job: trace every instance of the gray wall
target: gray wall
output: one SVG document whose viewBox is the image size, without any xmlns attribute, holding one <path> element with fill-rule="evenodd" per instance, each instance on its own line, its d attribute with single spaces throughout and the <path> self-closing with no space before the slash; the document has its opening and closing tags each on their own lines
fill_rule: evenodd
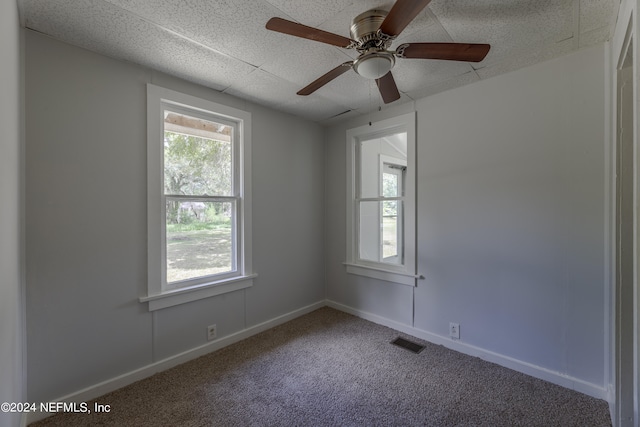
<svg viewBox="0 0 640 427">
<path fill-rule="evenodd" d="M 445 338 L 449 321 L 460 322 L 461 342 L 599 387 L 604 387 L 604 50 L 602 46 L 383 111 L 374 120 L 418 110 L 418 272 L 426 276 L 416 289 L 345 274 L 345 130 L 366 123 L 370 118 L 356 119 L 324 130 L 320 126 L 255 105 L 128 63 L 123 63 L 26 31 L 26 260 L 27 260 L 28 400 L 48 401 L 205 344 L 205 325 L 216 323 L 221 337 L 244 329 L 327 298 L 359 311 Z M 148 82 L 250 111 L 253 119 L 254 268 L 259 275 L 253 288 L 149 313 L 138 297 L 146 293 L 146 83 Z M 3 270 L 2 304 L 5 294 L 16 301 L 7 311 L 2 305 L 2 344 L 5 340 L 5 317 L 19 330 L 19 259 L 12 260 L 15 270 Z M 3 139 L 14 159 L 1 156 L 2 173 L 19 176 L 19 127 L 15 126 L 15 139 Z M 12 242 L 3 239 L 1 253 L 19 254 L 19 236 Z M 19 185 L 1 189 L 19 207 Z M 12 368 L 19 365 L 19 341 L 10 360 Z M 4 61 L 0 72 L 14 72 L 16 65 Z M 8 212 L 18 230 L 18 207 Z M 16 103 L 2 98 L 2 108 L 11 110 Z M 16 273 L 5 287 L 5 271 Z M 3 353 L 1 385 L 7 377 Z"/>
<path fill-rule="evenodd" d="M 328 131 L 326 161 L 327 299 L 364 313 L 368 313 L 448 341 L 448 322 L 460 322 L 461 344 L 539 368 L 540 372 L 569 377 L 604 392 L 605 294 L 604 143 L 605 139 L 604 46 L 600 46 L 416 101 L 417 121 L 417 257 L 418 273 L 425 275 L 415 289 L 346 274 L 342 263 L 345 259 L 345 130 L 368 122 L 369 117 L 332 126 Z M 383 116 L 397 115 L 409 108 L 405 106 L 383 110 Z"/>
<path fill-rule="evenodd" d="M 24 402 L 23 367 L 23 317 L 24 313 L 22 293 L 22 264 L 21 223 L 20 217 L 22 204 L 21 191 L 21 113 L 22 104 L 20 98 L 21 77 L 20 54 L 20 35 L 17 5 L 15 1 L 0 2 L 0 56 L 2 60 L 0 64 L 0 122 L 2 133 L 0 140 L 0 339 L 0 402 Z M 0 412 L 0 425 L 6 426 L 19 425 L 20 415 Z"/>
<path fill-rule="evenodd" d="M 323 253 L 324 131 L 319 125 L 283 114 L 140 67 L 102 56 L 26 31 L 26 193 L 28 392 L 30 401 L 46 401 L 69 394 L 199 346 L 206 343 L 205 326 L 216 322 L 220 338 L 324 300 Z M 146 86 L 147 82 L 252 112 L 253 131 L 253 266 L 258 275 L 253 288 L 149 313 L 138 297 L 146 294 Z"/>
</svg>

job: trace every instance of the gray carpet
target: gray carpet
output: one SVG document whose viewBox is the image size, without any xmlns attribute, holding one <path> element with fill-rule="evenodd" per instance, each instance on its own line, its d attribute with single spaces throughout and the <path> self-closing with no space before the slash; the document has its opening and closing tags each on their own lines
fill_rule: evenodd
<svg viewBox="0 0 640 427">
<path fill-rule="evenodd" d="M 31 426 L 447 426 L 611 426 L 607 403 L 488 362 L 412 338 L 387 328 L 329 308 L 322 309 L 220 350 L 98 398 L 97 402 L 112 405 L 109 414 L 57 414 Z M 427 346 L 421 353 L 417 354 L 390 344 L 399 335 Z"/>
</svg>

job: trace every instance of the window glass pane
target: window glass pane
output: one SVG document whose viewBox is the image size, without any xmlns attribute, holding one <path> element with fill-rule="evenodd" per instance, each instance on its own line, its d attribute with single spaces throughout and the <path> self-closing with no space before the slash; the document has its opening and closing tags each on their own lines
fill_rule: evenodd
<svg viewBox="0 0 640 427">
<path fill-rule="evenodd" d="M 385 184 L 381 179 L 384 171 L 382 170 L 381 159 L 387 157 L 399 159 L 399 164 L 406 164 L 407 148 L 407 136 L 406 132 L 401 132 L 381 137 L 359 141 L 359 173 L 360 177 L 359 184 L 359 198 L 371 198 L 383 196 L 392 197 L 383 193 L 389 189 L 384 188 Z M 398 184 L 396 187 L 396 193 L 392 196 L 400 196 Z"/>
<path fill-rule="evenodd" d="M 387 173 L 383 173 L 383 197 L 395 197 L 400 196 L 399 191 L 398 178 L 398 174 Z"/>
<path fill-rule="evenodd" d="M 359 259 L 367 261 L 380 262 L 403 265 L 402 252 L 403 219 L 402 210 L 402 201 L 363 201 L 359 203 Z"/>
<path fill-rule="evenodd" d="M 400 245 L 401 241 L 402 223 L 400 215 L 400 201 L 386 201 L 382 203 L 382 250 L 383 262 L 397 264 L 402 264 Z"/>
<path fill-rule="evenodd" d="M 376 201 L 368 201 L 364 202 L 360 202 L 359 235 L 359 259 L 378 262 L 380 261 L 380 250 L 381 246 L 380 233 L 380 212 L 381 203 Z"/>
<path fill-rule="evenodd" d="M 233 246 L 234 226 L 234 202 L 209 202 L 168 199 L 166 203 L 166 235 L 167 283 L 181 281 L 211 275 L 231 272 L 236 269 L 235 250 Z"/>
<path fill-rule="evenodd" d="M 402 265 L 402 245 L 403 225 L 402 202 L 397 200 L 389 200 L 381 202 L 372 201 L 360 202 L 359 256 L 362 260 Z"/>
<path fill-rule="evenodd" d="M 379 142 L 378 138 L 373 140 L 368 140 L 360 142 L 360 198 L 369 198 L 380 196 L 379 181 Z"/>
<path fill-rule="evenodd" d="M 176 195 L 218 195 L 229 196 L 233 194 L 232 151 L 233 127 L 226 125 L 166 110 L 165 109 L 164 131 L 164 180 L 165 194 Z"/>
</svg>

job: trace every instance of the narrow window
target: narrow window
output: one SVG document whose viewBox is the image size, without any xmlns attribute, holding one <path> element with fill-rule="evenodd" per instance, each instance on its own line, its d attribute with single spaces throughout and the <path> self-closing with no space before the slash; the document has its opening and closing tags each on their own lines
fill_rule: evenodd
<svg viewBox="0 0 640 427">
<path fill-rule="evenodd" d="M 184 287 L 192 280 L 208 276 L 222 276 L 235 273 L 238 265 L 237 224 L 237 208 L 239 201 L 233 164 L 235 148 L 235 124 L 216 117 L 216 121 L 183 113 L 170 104 L 164 107 L 164 136 L 163 159 L 165 218 L 166 280 L 168 287 Z"/>
<path fill-rule="evenodd" d="M 412 164 L 415 151 L 415 120 L 412 114 L 347 131 L 348 183 L 348 225 L 347 272 L 364 275 L 404 284 L 415 284 L 415 172 Z"/>
<path fill-rule="evenodd" d="M 148 295 L 140 300 L 148 302 L 151 310 L 170 306 L 251 286 L 254 275 L 251 271 L 251 237 L 250 144 L 250 117 L 249 113 L 152 85 L 148 85 L 148 282 Z"/>
</svg>

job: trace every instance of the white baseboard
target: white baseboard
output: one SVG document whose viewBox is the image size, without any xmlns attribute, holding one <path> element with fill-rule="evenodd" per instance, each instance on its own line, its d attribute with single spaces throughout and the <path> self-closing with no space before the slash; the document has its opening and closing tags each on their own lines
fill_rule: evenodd
<svg viewBox="0 0 640 427">
<path fill-rule="evenodd" d="M 57 402 L 86 402 L 150 376 L 215 351 L 326 306 L 351 314 L 364 319 L 399 331 L 435 344 L 439 344 L 456 351 L 483 359 L 514 370 L 588 395 L 597 398 L 607 400 L 609 392 L 604 388 L 560 373 L 458 341 L 454 341 L 448 338 L 425 331 L 370 313 L 355 309 L 333 301 L 327 300 L 318 302 L 272 319 L 225 337 L 124 374 L 56 399 L 51 400 Z M 34 412 L 22 417 L 22 426 L 49 417 L 49 413 Z"/>
<path fill-rule="evenodd" d="M 311 312 L 326 306 L 325 301 L 321 301 L 285 314 L 206 344 L 124 374 L 56 399 L 51 400 L 55 402 L 86 402 L 153 375 L 225 347 Z M 22 418 L 24 425 L 43 419 L 53 414 L 45 412 L 33 412 Z"/>
<path fill-rule="evenodd" d="M 557 372 L 526 362 L 477 347 L 463 342 L 415 328 L 374 314 L 355 309 L 333 301 L 327 300 L 326 305 L 333 308 L 399 331 L 435 344 L 442 345 L 453 350 L 491 362 L 508 368 L 579 392 L 608 402 L 608 391 L 603 387 Z"/>
</svg>

